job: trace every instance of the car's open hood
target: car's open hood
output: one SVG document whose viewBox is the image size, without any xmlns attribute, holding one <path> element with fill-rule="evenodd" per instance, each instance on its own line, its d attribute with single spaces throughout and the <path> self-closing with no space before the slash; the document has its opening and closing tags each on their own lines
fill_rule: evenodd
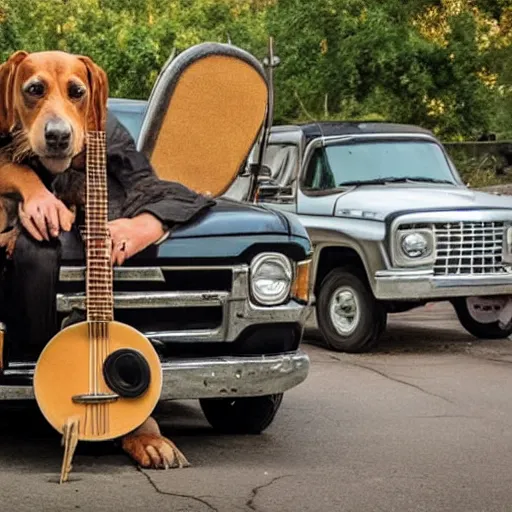
<svg viewBox="0 0 512 512">
<path fill-rule="evenodd" d="M 395 184 L 391 185 L 363 186 L 339 195 L 334 203 L 334 215 L 342 217 L 361 217 L 364 211 L 364 217 L 383 221 L 390 214 L 403 211 L 447 209 L 488 209 L 503 208 L 512 209 L 512 197 L 495 195 L 471 190 L 461 186 L 415 185 L 408 184 L 400 185 Z"/>
<path fill-rule="evenodd" d="M 165 180 L 177 181 L 198 192 L 216 197 L 224 193 L 233 182 L 262 130 L 267 112 L 268 100 L 268 85 L 263 67 L 255 57 L 235 46 L 217 43 L 202 43 L 186 50 L 168 61 L 162 70 L 150 96 L 137 147 L 147 155 L 159 176 Z"/>
</svg>

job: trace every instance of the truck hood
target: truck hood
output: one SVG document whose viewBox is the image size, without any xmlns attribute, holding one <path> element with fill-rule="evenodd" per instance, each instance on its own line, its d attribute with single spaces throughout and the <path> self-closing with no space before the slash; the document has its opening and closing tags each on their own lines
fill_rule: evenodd
<svg viewBox="0 0 512 512">
<path fill-rule="evenodd" d="M 284 235 L 293 235 L 307 238 L 307 234 L 297 218 L 293 214 L 288 214 L 258 206 L 225 199 L 217 199 L 215 204 L 206 214 L 202 215 L 196 220 L 179 227 L 172 234 L 172 239 L 181 238 L 213 237 L 224 236 L 275 234 Z"/>
<path fill-rule="evenodd" d="M 334 215 L 341 217 L 365 218 L 379 220 L 384 220 L 390 214 L 405 211 L 445 210 L 452 209 L 458 210 L 471 209 L 512 209 L 512 198 L 508 196 L 500 196 L 471 190 L 461 186 L 440 186 L 401 184 L 364 186 L 339 194 L 334 203 Z"/>
</svg>

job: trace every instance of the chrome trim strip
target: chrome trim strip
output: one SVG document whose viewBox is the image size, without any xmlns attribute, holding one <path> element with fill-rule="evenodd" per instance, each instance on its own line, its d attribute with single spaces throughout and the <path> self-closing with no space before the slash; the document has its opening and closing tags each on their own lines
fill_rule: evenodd
<svg viewBox="0 0 512 512">
<path fill-rule="evenodd" d="M 203 307 L 222 306 L 229 296 L 228 292 L 207 291 L 201 292 L 169 292 L 118 292 L 114 293 L 114 307 L 119 309 L 164 308 L 189 307 Z M 57 308 L 59 312 L 71 312 L 74 308 L 84 310 L 85 308 L 85 293 L 73 293 L 71 294 L 57 294 Z"/>
<path fill-rule="evenodd" d="M 398 226 L 403 224 L 428 223 L 442 223 L 467 222 L 512 221 L 512 209 L 504 209 L 493 210 L 457 210 L 409 213 L 401 215 L 394 219 L 391 225 L 391 230 L 394 235 Z"/>
<path fill-rule="evenodd" d="M 163 383 L 161 399 L 188 399 L 257 396 L 282 393 L 302 383 L 307 377 L 310 366 L 310 360 L 307 354 L 301 350 L 293 352 L 266 356 L 231 356 L 221 357 L 167 360 L 162 363 Z M 0 400 L 23 400 L 34 398 L 32 386 L 0 386 Z M 31 375 L 27 371 L 26 376 Z"/>
<path fill-rule="evenodd" d="M 433 285 L 437 288 L 464 286 L 486 286 L 505 285 L 507 284 L 512 285 L 512 276 L 500 273 L 501 274 L 489 274 L 481 276 L 477 275 L 464 275 L 442 276 L 436 276 L 433 280 Z"/>
<path fill-rule="evenodd" d="M 114 279 L 118 281 L 139 281 L 166 282 L 161 268 L 157 267 L 114 267 Z M 85 266 L 64 266 L 60 268 L 59 280 L 65 282 L 80 282 L 85 280 Z"/>
<path fill-rule="evenodd" d="M 375 276 L 377 279 L 382 278 L 386 278 L 403 279 L 401 278 L 409 279 L 430 277 L 434 275 L 432 269 L 417 270 L 405 269 L 397 269 L 395 270 L 379 270 L 375 272 Z"/>
<path fill-rule="evenodd" d="M 380 300 L 400 300 L 433 299 L 476 296 L 512 295 L 512 274 L 461 275 L 445 276 L 434 276 L 432 271 L 422 271 L 411 272 L 395 271 L 382 271 L 376 272 L 374 293 L 376 298 Z"/>
<path fill-rule="evenodd" d="M 380 139 L 407 138 L 412 139 L 423 139 L 428 140 L 440 145 L 438 140 L 436 140 L 434 136 L 424 133 L 401 132 L 373 133 L 369 132 L 365 133 L 358 133 L 342 135 L 332 135 L 319 137 L 323 142 L 328 144 L 356 139 L 356 140 L 365 139 L 369 140 L 374 139 Z"/>
<path fill-rule="evenodd" d="M 164 271 L 181 271 L 179 270 L 188 271 L 193 271 L 200 270 L 198 271 L 217 270 L 232 270 L 248 268 L 248 265 L 222 265 L 210 266 L 206 265 L 192 266 L 183 267 L 185 266 L 164 266 L 159 267 Z"/>
<path fill-rule="evenodd" d="M 22 386 L 4 385 L 0 385 L 0 400 L 31 400 L 35 399 L 33 389 L 31 386 Z"/>
</svg>

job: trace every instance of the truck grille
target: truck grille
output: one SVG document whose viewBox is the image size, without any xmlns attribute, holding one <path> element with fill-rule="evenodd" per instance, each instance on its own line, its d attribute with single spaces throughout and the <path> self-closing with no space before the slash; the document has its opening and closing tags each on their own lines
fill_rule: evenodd
<svg viewBox="0 0 512 512">
<path fill-rule="evenodd" d="M 433 225 L 436 242 L 436 257 L 434 268 L 434 275 L 471 275 L 505 273 L 502 263 L 503 240 L 504 232 L 504 222 L 488 221 L 490 222 L 463 222 L 437 223 Z"/>
</svg>

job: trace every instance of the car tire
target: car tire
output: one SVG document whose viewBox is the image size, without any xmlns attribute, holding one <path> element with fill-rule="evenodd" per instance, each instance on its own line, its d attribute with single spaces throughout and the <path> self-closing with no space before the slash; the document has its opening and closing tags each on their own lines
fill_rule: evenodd
<svg viewBox="0 0 512 512">
<path fill-rule="evenodd" d="M 498 321 L 489 323 L 481 323 L 474 319 L 471 315 L 468 307 L 466 298 L 458 298 L 451 301 L 457 315 L 459 321 L 466 331 L 475 337 L 481 339 L 504 339 L 509 337 L 512 333 L 512 324 L 505 328 L 501 327 Z"/>
<path fill-rule="evenodd" d="M 276 415 L 282 402 L 283 394 L 277 394 L 254 397 L 230 398 L 200 399 L 200 406 L 207 420 L 214 429 L 225 434 L 231 434 L 254 435 L 259 434 L 269 427 Z"/>
<path fill-rule="evenodd" d="M 327 345 L 331 349 L 339 352 L 360 353 L 369 351 L 379 340 L 386 327 L 387 315 L 384 306 L 374 298 L 373 294 L 358 268 L 350 267 L 342 267 L 333 270 L 327 275 L 321 284 L 316 306 L 318 325 Z"/>
</svg>

